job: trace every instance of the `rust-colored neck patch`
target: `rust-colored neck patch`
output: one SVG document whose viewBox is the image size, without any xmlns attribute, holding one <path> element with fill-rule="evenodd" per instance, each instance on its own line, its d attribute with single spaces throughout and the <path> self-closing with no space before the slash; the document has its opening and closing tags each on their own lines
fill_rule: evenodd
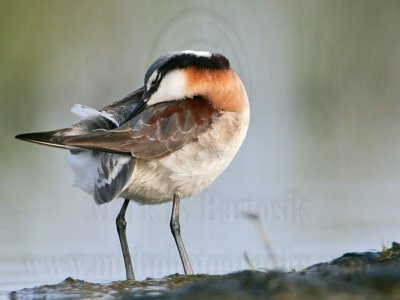
<svg viewBox="0 0 400 300">
<path fill-rule="evenodd" d="M 191 67 L 184 70 L 186 77 L 186 89 L 191 96 L 197 95 L 205 98 L 211 102 L 216 109 L 231 112 L 242 112 L 248 109 L 248 101 L 245 89 L 240 79 L 232 69 L 222 70 L 211 70 L 202 68 L 202 69 Z"/>
</svg>

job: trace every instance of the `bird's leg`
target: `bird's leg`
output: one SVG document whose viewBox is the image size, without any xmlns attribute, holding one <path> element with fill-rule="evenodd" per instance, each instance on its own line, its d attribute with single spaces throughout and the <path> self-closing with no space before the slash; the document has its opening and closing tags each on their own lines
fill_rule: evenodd
<svg viewBox="0 0 400 300">
<path fill-rule="evenodd" d="M 128 245 L 126 237 L 126 226 L 127 224 L 125 218 L 125 214 L 130 201 L 129 199 L 125 199 L 120 211 L 116 219 L 116 223 L 122 251 L 125 267 L 127 280 L 135 280 L 132 263 Z"/>
<path fill-rule="evenodd" d="M 180 198 L 178 194 L 176 193 L 174 194 L 172 212 L 171 216 L 170 225 L 171 231 L 175 240 L 181 260 L 183 265 L 184 271 L 186 275 L 192 275 L 193 273 L 191 265 L 180 234 L 179 211 Z"/>
</svg>

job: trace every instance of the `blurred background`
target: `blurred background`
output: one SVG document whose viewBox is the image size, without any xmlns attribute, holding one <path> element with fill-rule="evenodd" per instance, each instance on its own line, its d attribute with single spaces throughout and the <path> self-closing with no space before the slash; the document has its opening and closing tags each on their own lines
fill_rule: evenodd
<svg viewBox="0 0 400 300">
<path fill-rule="evenodd" d="M 90 281 L 103 282 L 124 279 L 124 267 L 115 225 L 115 218 L 122 204 L 121 200 L 98 207 L 90 197 L 73 186 L 72 173 L 66 164 L 67 152 L 14 140 L 17 133 L 62 128 L 78 120 L 68 111 L 75 102 L 98 108 L 122 97 L 142 85 L 144 73 L 151 62 L 164 52 L 183 49 L 210 50 L 225 54 L 246 85 L 251 104 L 251 123 L 246 140 L 232 164 L 212 186 L 198 196 L 182 201 L 181 225 L 183 237 L 195 272 L 217 274 L 249 268 L 245 252 L 253 267 L 270 269 L 274 266 L 265 249 L 256 223 L 243 216 L 243 212 L 257 213 L 269 238 L 279 269 L 300 269 L 315 263 L 332 259 L 346 252 L 379 249 L 400 237 L 400 2 L 363 0 L 235 1 L 117 1 L 109 0 L 21 1 L 1 0 L 0 8 L 0 291 L 58 282 L 69 276 Z M 183 271 L 169 227 L 171 203 L 157 206 L 130 205 L 127 215 L 129 241 L 137 279 L 160 277 Z"/>
</svg>

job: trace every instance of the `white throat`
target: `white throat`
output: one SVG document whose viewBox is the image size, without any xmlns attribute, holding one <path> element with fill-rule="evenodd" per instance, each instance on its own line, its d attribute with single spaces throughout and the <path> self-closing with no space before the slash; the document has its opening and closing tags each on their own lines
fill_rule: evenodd
<svg viewBox="0 0 400 300">
<path fill-rule="evenodd" d="M 186 83 L 186 78 L 183 69 L 179 69 L 170 72 L 163 78 L 159 86 L 157 91 L 152 95 L 148 101 L 148 105 L 153 105 L 157 103 L 182 99 L 186 97 L 191 97 L 187 94 Z"/>
</svg>

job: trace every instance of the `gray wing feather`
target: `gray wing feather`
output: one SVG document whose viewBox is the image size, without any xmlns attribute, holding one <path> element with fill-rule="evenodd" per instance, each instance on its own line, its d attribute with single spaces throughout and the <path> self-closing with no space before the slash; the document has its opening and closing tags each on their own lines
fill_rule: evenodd
<svg viewBox="0 0 400 300">
<path fill-rule="evenodd" d="M 119 196 L 129 182 L 133 172 L 135 159 L 131 157 L 128 160 L 127 158 L 121 159 L 121 155 L 94 151 L 93 154 L 98 156 L 100 162 L 97 169 L 98 173 L 94 189 L 94 198 L 97 204 L 101 204 L 106 203 Z"/>
</svg>

